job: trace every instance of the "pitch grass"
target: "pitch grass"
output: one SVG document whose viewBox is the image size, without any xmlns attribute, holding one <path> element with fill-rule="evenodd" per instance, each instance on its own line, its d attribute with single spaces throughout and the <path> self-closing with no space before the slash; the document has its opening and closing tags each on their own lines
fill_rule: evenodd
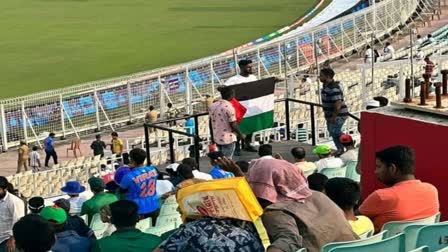
<svg viewBox="0 0 448 252">
<path fill-rule="evenodd" d="M 223 51 L 271 32 L 290 23 L 305 13 L 317 3 L 313 0 L 120 0 L 0 0 L 0 98 L 18 96 L 40 91 L 64 87 L 79 83 L 113 77 L 189 61 Z"/>
</svg>

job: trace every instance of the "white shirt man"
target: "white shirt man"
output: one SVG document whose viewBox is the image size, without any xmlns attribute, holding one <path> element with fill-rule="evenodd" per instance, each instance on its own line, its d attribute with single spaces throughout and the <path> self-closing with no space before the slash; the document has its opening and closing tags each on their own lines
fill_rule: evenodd
<svg viewBox="0 0 448 252">
<path fill-rule="evenodd" d="M 391 56 L 393 60 L 394 56 L 395 51 L 393 47 L 391 46 L 393 45 L 388 44 L 384 49 L 384 55 L 391 55 Z"/>
<path fill-rule="evenodd" d="M 421 45 L 423 42 L 423 38 L 419 37 L 421 38 L 419 38 L 415 41 L 415 45 Z"/>
<path fill-rule="evenodd" d="M 370 63 L 372 62 L 373 54 L 373 50 L 370 48 L 368 48 L 365 53 L 365 63 Z"/>
<path fill-rule="evenodd" d="M 239 74 L 228 79 L 224 84 L 226 86 L 230 86 L 239 84 L 244 83 L 256 81 L 258 80 L 256 76 L 252 74 L 250 74 L 246 77 L 243 76 Z"/>
<path fill-rule="evenodd" d="M 83 204 L 86 200 L 85 198 L 78 195 L 79 196 L 71 197 L 67 200 L 70 202 L 70 207 L 69 214 L 72 215 L 80 215 L 82 206 Z"/>
<path fill-rule="evenodd" d="M 345 166 L 349 161 L 357 161 L 358 159 L 358 149 L 352 149 L 347 151 L 340 156 L 340 158 L 343 162 Z"/>
<path fill-rule="evenodd" d="M 323 169 L 328 168 L 340 168 L 344 166 L 344 165 L 343 161 L 339 158 L 332 156 L 324 158 L 316 162 L 316 167 L 318 172 L 321 172 Z"/>
<path fill-rule="evenodd" d="M 25 204 L 21 199 L 3 189 L 0 189 L 0 193 L 5 193 L 4 197 L 0 201 L 0 244 L 4 243 L 12 237 L 12 229 L 14 225 L 20 218 L 24 216 L 25 212 Z"/>
</svg>

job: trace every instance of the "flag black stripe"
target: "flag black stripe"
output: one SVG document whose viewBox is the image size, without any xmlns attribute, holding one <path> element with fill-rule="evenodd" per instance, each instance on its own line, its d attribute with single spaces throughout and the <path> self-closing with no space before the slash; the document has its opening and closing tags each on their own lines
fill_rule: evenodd
<svg viewBox="0 0 448 252">
<path fill-rule="evenodd" d="M 231 86 L 235 91 L 235 98 L 239 101 L 244 101 L 253 99 L 268 95 L 273 94 L 275 89 L 275 78 L 273 77 L 269 77 L 271 78 L 264 79 L 257 81 L 244 83 Z"/>
</svg>

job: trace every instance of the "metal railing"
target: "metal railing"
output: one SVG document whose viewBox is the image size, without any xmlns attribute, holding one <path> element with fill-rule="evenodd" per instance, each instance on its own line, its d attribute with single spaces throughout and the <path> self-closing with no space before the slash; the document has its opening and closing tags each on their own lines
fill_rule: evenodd
<svg viewBox="0 0 448 252">
<path fill-rule="evenodd" d="M 3 151 L 18 144 L 21 139 L 29 143 L 34 142 L 40 145 L 48 132 L 55 132 L 58 136 L 71 137 L 83 135 L 107 129 L 114 130 L 127 124 L 141 120 L 144 116 L 144 110 L 152 105 L 159 109 L 164 117 L 165 105 L 169 101 L 189 115 L 204 110 L 202 102 L 206 95 L 215 96 L 215 85 L 220 84 L 226 79 L 236 74 L 237 70 L 236 62 L 240 59 L 251 59 L 254 63 L 254 71 L 259 79 L 273 75 L 284 76 L 289 83 L 298 81 L 297 73 L 329 59 L 336 59 L 351 53 L 355 50 L 362 50 L 365 45 L 370 43 L 372 33 L 378 41 L 394 33 L 415 14 L 419 0 L 384 0 L 376 5 L 337 19 L 302 33 L 284 37 L 277 41 L 239 49 L 233 54 L 221 54 L 183 64 L 108 80 L 98 81 L 61 89 L 48 91 L 0 101 L 0 140 Z M 377 22 L 373 25 L 374 16 Z M 425 3 L 433 0 L 424 0 Z"/>
</svg>

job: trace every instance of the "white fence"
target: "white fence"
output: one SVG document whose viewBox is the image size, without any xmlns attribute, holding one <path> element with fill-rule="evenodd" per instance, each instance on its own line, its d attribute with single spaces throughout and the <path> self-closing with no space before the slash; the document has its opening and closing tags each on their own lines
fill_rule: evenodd
<svg viewBox="0 0 448 252">
<path fill-rule="evenodd" d="M 236 73 L 237 67 L 235 62 L 244 58 L 253 60 L 255 72 L 259 78 L 275 75 L 286 76 L 289 83 L 298 81 L 297 73 L 308 68 L 318 62 L 340 57 L 362 48 L 371 41 L 372 34 L 379 39 L 389 35 L 414 14 L 420 1 L 416 0 L 385 0 L 376 4 L 375 9 L 371 7 L 335 20 L 301 34 L 295 35 L 273 43 L 267 43 L 248 48 L 244 48 L 232 55 L 219 55 L 188 63 L 114 79 L 96 82 L 0 101 L 0 138 L 3 151 L 13 146 L 17 146 L 20 140 L 39 143 L 45 137 L 47 132 L 54 132 L 59 136 L 72 136 L 90 133 L 96 130 L 109 129 L 113 130 L 123 124 L 141 119 L 150 104 L 164 112 L 166 103 L 171 102 L 189 114 L 204 110 L 203 100 L 205 95 L 214 95 L 215 86 Z M 425 5 L 433 0 L 425 0 Z M 316 95 L 309 97 L 313 101 Z"/>
</svg>

